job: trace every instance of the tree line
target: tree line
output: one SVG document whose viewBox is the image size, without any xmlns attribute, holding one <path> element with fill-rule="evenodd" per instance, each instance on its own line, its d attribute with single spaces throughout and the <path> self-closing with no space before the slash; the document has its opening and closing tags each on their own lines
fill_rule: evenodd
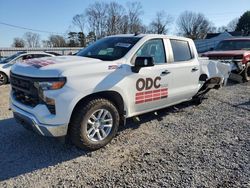
<svg viewBox="0 0 250 188">
<path fill-rule="evenodd" d="M 203 14 L 189 11 L 186 11 L 180 14 L 176 20 L 164 10 L 157 11 L 154 17 L 148 25 L 143 24 L 143 17 L 144 13 L 142 5 L 140 2 L 129 2 L 124 6 L 116 2 L 105 3 L 100 1 L 91 4 L 80 14 L 76 14 L 72 19 L 72 24 L 76 31 L 71 31 L 64 35 L 59 35 L 51 34 L 47 40 L 40 40 L 40 35 L 36 33 L 28 32 L 21 38 L 14 38 L 12 47 L 41 47 L 39 46 L 48 47 L 84 47 L 96 40 L 109 35 L 133 33 L 144 33 L 167 34 L 175 22 L 177 33 L 175 34 L 194 39 L 204 39 L 209 32 L 240 31 L 244 35 L 250 35 L 250 11 L 245 12 L 240 18 L 236 18 L 229 22 L 227 26 L 222 26 L 218 28 L 214 27 L 213 23 Z"/>
</svg>

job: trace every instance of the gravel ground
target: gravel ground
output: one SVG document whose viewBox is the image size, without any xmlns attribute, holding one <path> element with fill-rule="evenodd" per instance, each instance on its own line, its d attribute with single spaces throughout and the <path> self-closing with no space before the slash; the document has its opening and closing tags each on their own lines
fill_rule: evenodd
<svg viewBox="0 0 250 188">
<path fill-rule="evenodd" d="M 12 115 L 8 108 L 8 98 L 9 86 L 0 86 L 0 187 L 120 187 L 250 187 L 250 83 L 230 84 L 220 90 L 214 90 L 209 93 L 206 100 L 200 105 L 196 106 L 191 103 L 185 103 L 159 111 L 155 113 L 150 113 L 140 116 L 140 122 L 129 120 L 126 127 L 121 128 L 117 137 L 105 148 L 92 152 L 87 152 L 79 150 L 73 146 L 61 144 L 57 139 L 41 137 L 24 129 L 13 120 Z"/>
</svg>

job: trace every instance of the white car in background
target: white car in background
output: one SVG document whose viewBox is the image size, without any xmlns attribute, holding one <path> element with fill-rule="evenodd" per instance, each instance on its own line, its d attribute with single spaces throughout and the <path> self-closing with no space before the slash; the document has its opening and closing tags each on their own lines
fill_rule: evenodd
<svg viewBox="0 0 250 188">
<path fill-rule="evenodd" d="M 0 86 L 8 83 L 9 81 L 10 70 L 13 64 L 14 64 L 17 62 L 21 62 L 30 59 L 45 57 L 49 57 L 56 56 L 50 53 L 42 52 L 19 52 L 6 58 L 1 61 L 0 62 Z"/>
</svg>

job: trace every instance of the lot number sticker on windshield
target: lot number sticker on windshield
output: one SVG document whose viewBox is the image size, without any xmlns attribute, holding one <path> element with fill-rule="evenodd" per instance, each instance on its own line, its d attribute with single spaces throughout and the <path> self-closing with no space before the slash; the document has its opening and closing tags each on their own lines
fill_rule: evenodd
<svg viewBox="0 0 250 188">
<path fill-rule="evenodd" d="M 121 47 L 128 48 L 132 45 L 129 43 L 118 43 L 114 46 L 119 47 Z"/>
</svg>

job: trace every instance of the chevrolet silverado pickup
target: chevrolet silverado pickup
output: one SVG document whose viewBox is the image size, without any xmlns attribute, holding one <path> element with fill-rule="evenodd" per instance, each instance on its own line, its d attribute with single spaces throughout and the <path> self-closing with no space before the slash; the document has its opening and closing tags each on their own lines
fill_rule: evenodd
<svg viewBox="0 0 250 188">
<path fill-rule="evenodd" d="M 242 37 L 243 38 L 232 38 L 221 41 L 213 51 L 207 52 L 201 55 L 204 57 L 207 57 L 212 60 L 218 60 L 232 64 L 231 65 L 232 74 L 233 73 L 238 74 L 242 76 L 244 82 L 245 81 L 250 81 L 250 38 L 246 38 Z"/>
<path fill-rule="evenodd" d="M 140 35 L 118 35 L 106 37 L 79 51 L 76 56 L 49 57 L 17 63 L 11 69 L 11 91 L 10 100 L 15 119 L 25 127 L 35 131 L 41 135 L 57 137 L 66 136 L 78 147 L 92 150 L 100 148 L 108 144 L 117 133 L 119 125 L 125 125 L 125 119 L 148 112 L 153 111 L 193 99 L 199 101 L 203 98 L 204 94 L 213 88 L 217 89 L 227 82 L 231 66 L 204 58 L 199 58 L 194 44 L 191 39 L 161 35 Z"/>
</svg>

